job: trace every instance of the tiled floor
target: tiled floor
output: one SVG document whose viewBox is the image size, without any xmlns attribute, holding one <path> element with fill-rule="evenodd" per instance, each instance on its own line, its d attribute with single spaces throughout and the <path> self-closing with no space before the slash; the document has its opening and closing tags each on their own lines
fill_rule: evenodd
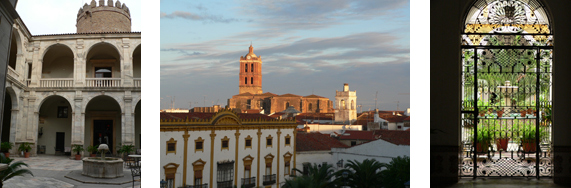
<svg viewBox="0 0 571 188">
<path fill-rule="evenodd" d="M 11 156 L 16 161 L 22 161 L 27 164 L 34 175 L 33 177 L 28 175 L 21 177 L 15 177 L 5 182 L 4 183 L 4 187 L 9 188 L 32 187 L 51 188 L 80 188 L 99 187 L 103 188 L 110 187 L 132 187 L 132 183 L 128 183 L 120 185 L 111 185 L 95 184 L 83 183 L 64 177 L 72 171 L 77 171 L 82 169 L 82 160 L 73 160 L 66 156 L 40 155 L 37 157 L 24 158 Z M 125 171 L 130 175 L 126 178 L 131 178 L 129 169 L 125 169 Z M 140 182 L 136 182 L 134 187 L 140 187 Z"/>
</svg>

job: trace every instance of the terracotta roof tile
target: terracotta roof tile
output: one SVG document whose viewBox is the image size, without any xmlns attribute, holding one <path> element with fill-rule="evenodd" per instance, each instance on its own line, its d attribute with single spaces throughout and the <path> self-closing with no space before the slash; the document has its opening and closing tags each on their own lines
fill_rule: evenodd
<svg viewBox="0 0 571 188">
<path fill-rule="evenodd" d="M 306 133 L 302 132 L 298 132 L 296 138 L 296 151 L 314 151 L 331 150 L 331 148 L 346 148 L 350 147 L 342 143 L 338 140 L 329 136 L 328 134 L 324 134 L 317 132 Z"/>
<path fill-rule="evenodd" d="M 410 131 L 394 130 L 375 130 L 373 134 L 377 137 L 391 143 L 398 145 L 410 145 Z"/>
<path fill-rule="evenodd" d="M 301 96 L 288 93 L 286 94 L 280 95 L 277 97 L 301 97 Z"/>
<path fill-rule="evenodd" d="M 196 112 L 193 112 L 189 113 L 161 113 L 160 116 L 161 119 L 186 119 L 188 116 L 188 119 L 208 119 L 213 117 L 216 113 L 206 113 Z M 258 119 L 260 118 L 264 120 L 271 120 L 276 119 L 269 116 L 262 114 L 238 113 L 239 118 L 242 119 Z"/>
<path fill-rule="evenodd" d="M 320 96 L 312 94 L 313 95 L 304 96 L 304 98 L 325 98 L 325 97 Z"/>
<path fill-rule="evenodd" d="M 342 140 L 376 140 L 374 136 L 372 131 L 360 131 L 350 130 L 346 130 L 344 134 L 343 135 L 339 135 L 339 139 Z"/>
</svg>

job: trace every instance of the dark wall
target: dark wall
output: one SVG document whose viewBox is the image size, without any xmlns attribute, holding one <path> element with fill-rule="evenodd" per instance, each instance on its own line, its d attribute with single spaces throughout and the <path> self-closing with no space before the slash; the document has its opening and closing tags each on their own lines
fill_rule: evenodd
<svg viewBox="0 0 571 188">
<path fill-rule="evenodd" d="M 0 110 L 4 110 L 4 101 L 6 78 L 8 62 L 9 59 L 12 28 L 12 24 L 14 23 L 14 19 L 19 18 L 15 10 L 15 5 L 17 4 L 17 0 L 10 0 L 8 1 L 0 1 L 0 103 Z M 2 117 L 4 113 L 0 113 L 0 122 L 4 122 Z"/>
</svg>

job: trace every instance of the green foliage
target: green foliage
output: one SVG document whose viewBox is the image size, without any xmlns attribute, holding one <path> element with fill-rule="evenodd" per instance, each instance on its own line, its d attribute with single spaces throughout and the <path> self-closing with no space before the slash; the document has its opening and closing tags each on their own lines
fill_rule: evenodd
<svg viewBox="0 0 571 188">
<path fill-rule="evenodd" d="M 404 183 L 408 182 L 410 179 L 410 158 L 407 156 L 400 157 L 395 158 L 394 157 L 390 163 L 385 165 L 386 169 L 382 170 L 381 172 L 383 179 L 383 187 L 392 187 L 397 188 L 401 187 L 404 188 Z"/>
<path fill-rule="evenodd" d="M 91 145 L 87 147 L 87 151 L 90 153 L 97 152 L 97 149 L 99 145 L 93 146 L 91 146 Z"/>
<path fill-rule="evenodd" d="M 29 174 L 33 176 L 33 173 L 29 170 L 25 168 L 22 168 L 22 166 L 28 167 L 29 166 L 25 163 L 21 161 L 14 162 L 12 163 L 13 159 L 8 158 L 2 153 L 0 153 L 0 163 L 9 165 L 8 166 L 8 168 L 3 171 L 0 171 L 0 188 L 3 187 L 3 183 L 16 176 L 24 176 L 25 174 Z"/>
<path fill-rule="evenodd" d="M 352 187 L 365 188 L 381 188 L 383 181 L 381 170 L 386 164 L 378 162 L 374 159 L 366 159 L 362 161 L 364 162 L 359 162 L 355 160 L 349 160 L 347 166 L 350 169 L 344 169 L 336 172 L 335 174 L 337 178 L 336 181 L 338 183 L 343 183 L 345 182 Z M 348 172 L 348 178 L 343 178 L 343 172 Z"/>
<path fill-rule="evenodd" d="M 31 143 L 23 142 L 25 143 L 21 143 L 18 149 L 20 151 L 29 152 L 31 149 Z"/>
<path fill-rule="evenodd" d="M 80 155 L 80 152 L 84 151 L 83 145 L 74 145 L 73 149 L 72 150 L 72 151 L 77 153 L 77 155 Z"/>
<path fill-rule="evenodd" d="M 127 154 L 127 155 L 133 152 L 134 150 L 135 152 L 134 146 L 132 145 L 121 145 L 120 149 L 117 152 L 120 154 Z"/>
<path fill-rule="evenodd" d="M 282 187 L 287 188 L 300 188 L 304 187 L 311 188 L 322 188 L 329 187 L 333 186 L 333 183 L 329 181 L 332 179 L 334 172 L 333 166 L 329 164 L 325 164 L 321 165 L 313 164 L 314 165 L 309 164 L 307 175 L 298 176 L 291 179 L 286 179 L 285 185 Z M 294 168 L 300 175 L 304 173 L 298 169 Z"/>
<path fill-rule="evenodd" d="M 2 142 L 0 145 L 0 150 L 3 152 L 8 152 L 14 145 L 13 143 L 9 142 Z"/>
</svg>

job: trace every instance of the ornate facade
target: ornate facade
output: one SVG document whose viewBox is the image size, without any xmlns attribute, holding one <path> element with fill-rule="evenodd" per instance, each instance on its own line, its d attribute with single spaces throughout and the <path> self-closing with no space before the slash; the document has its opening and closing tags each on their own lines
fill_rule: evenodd
<svg viewBox="0 0 571 188">
<path fill-rule="evenodd" d="M 337 108 L 335 111 L 335 122 L 340 122 L 346 124 L 348 124 L 355 121 L 357 118 L 356 112 L 357 108 L 356 107 L 357 101 L 356 91 L 350 91 L 349 89 L 349 85 L 345 82 L 343 91 L 336 91 L 336 98 L 335 96 Z"/>
<path fill-rule="evenodd" d="M 66 151 L 74 145 L 81 145 L 85 148 L 90 145 L 97 145 L 101 143 L 107 143 L 113 153 L 119 144 L 132 145 L 140 149 L 141 131 L 140 127 L 141 73 L 141 32 L 130 32 L 130 17 L 129 19 L 129 30 L 118 32 L 116 26 L 108 25 L 104 29 L 87 31 L 80 33 L 40 35 L 31 35 L 22 20 L 17 19 L 13 25 L 12 40 L 6 86 L 6 95 L 4 109 L 4 120 L 2 124 L 2 141 L 16 143 L 11 153 L 17 154 L 18 145 L 25 142 L 33 144 L 32 157 L 38 153 L 53 154 Z M 129 15 L 127 6 L 116 3 L 115 7 L 111 6 L 104 7 L 109 11 L 124 13 L 119 15 L 124 17 Z M 92 1 L 89 9 L 81 8 L 78 15 L 78 32 L 87 11 L 97 9 L 95 1 Z M 99 6 L 104 6 L 101 0 Z M 107 1 L 112 5 L 113 1 Z M 92 12 L 91 16 L 97 15 Z"/>
<path fill-rule="evenodd" d="M 161 113 L 160 132 L 161 146 L 160 150 L 161 160 L 161 178 L 168 182 L 168 187 L 180 187 L 184 185 L 199 186 L 214 188 L 235 187 L 276 187 L 288 177 L 296 163 L 295 150 L 296 125 L 295 120 L 277 120 L 262 114 L 238 114 L 228 109 L 223 109 L 216 113 Z"/>
</svg>

